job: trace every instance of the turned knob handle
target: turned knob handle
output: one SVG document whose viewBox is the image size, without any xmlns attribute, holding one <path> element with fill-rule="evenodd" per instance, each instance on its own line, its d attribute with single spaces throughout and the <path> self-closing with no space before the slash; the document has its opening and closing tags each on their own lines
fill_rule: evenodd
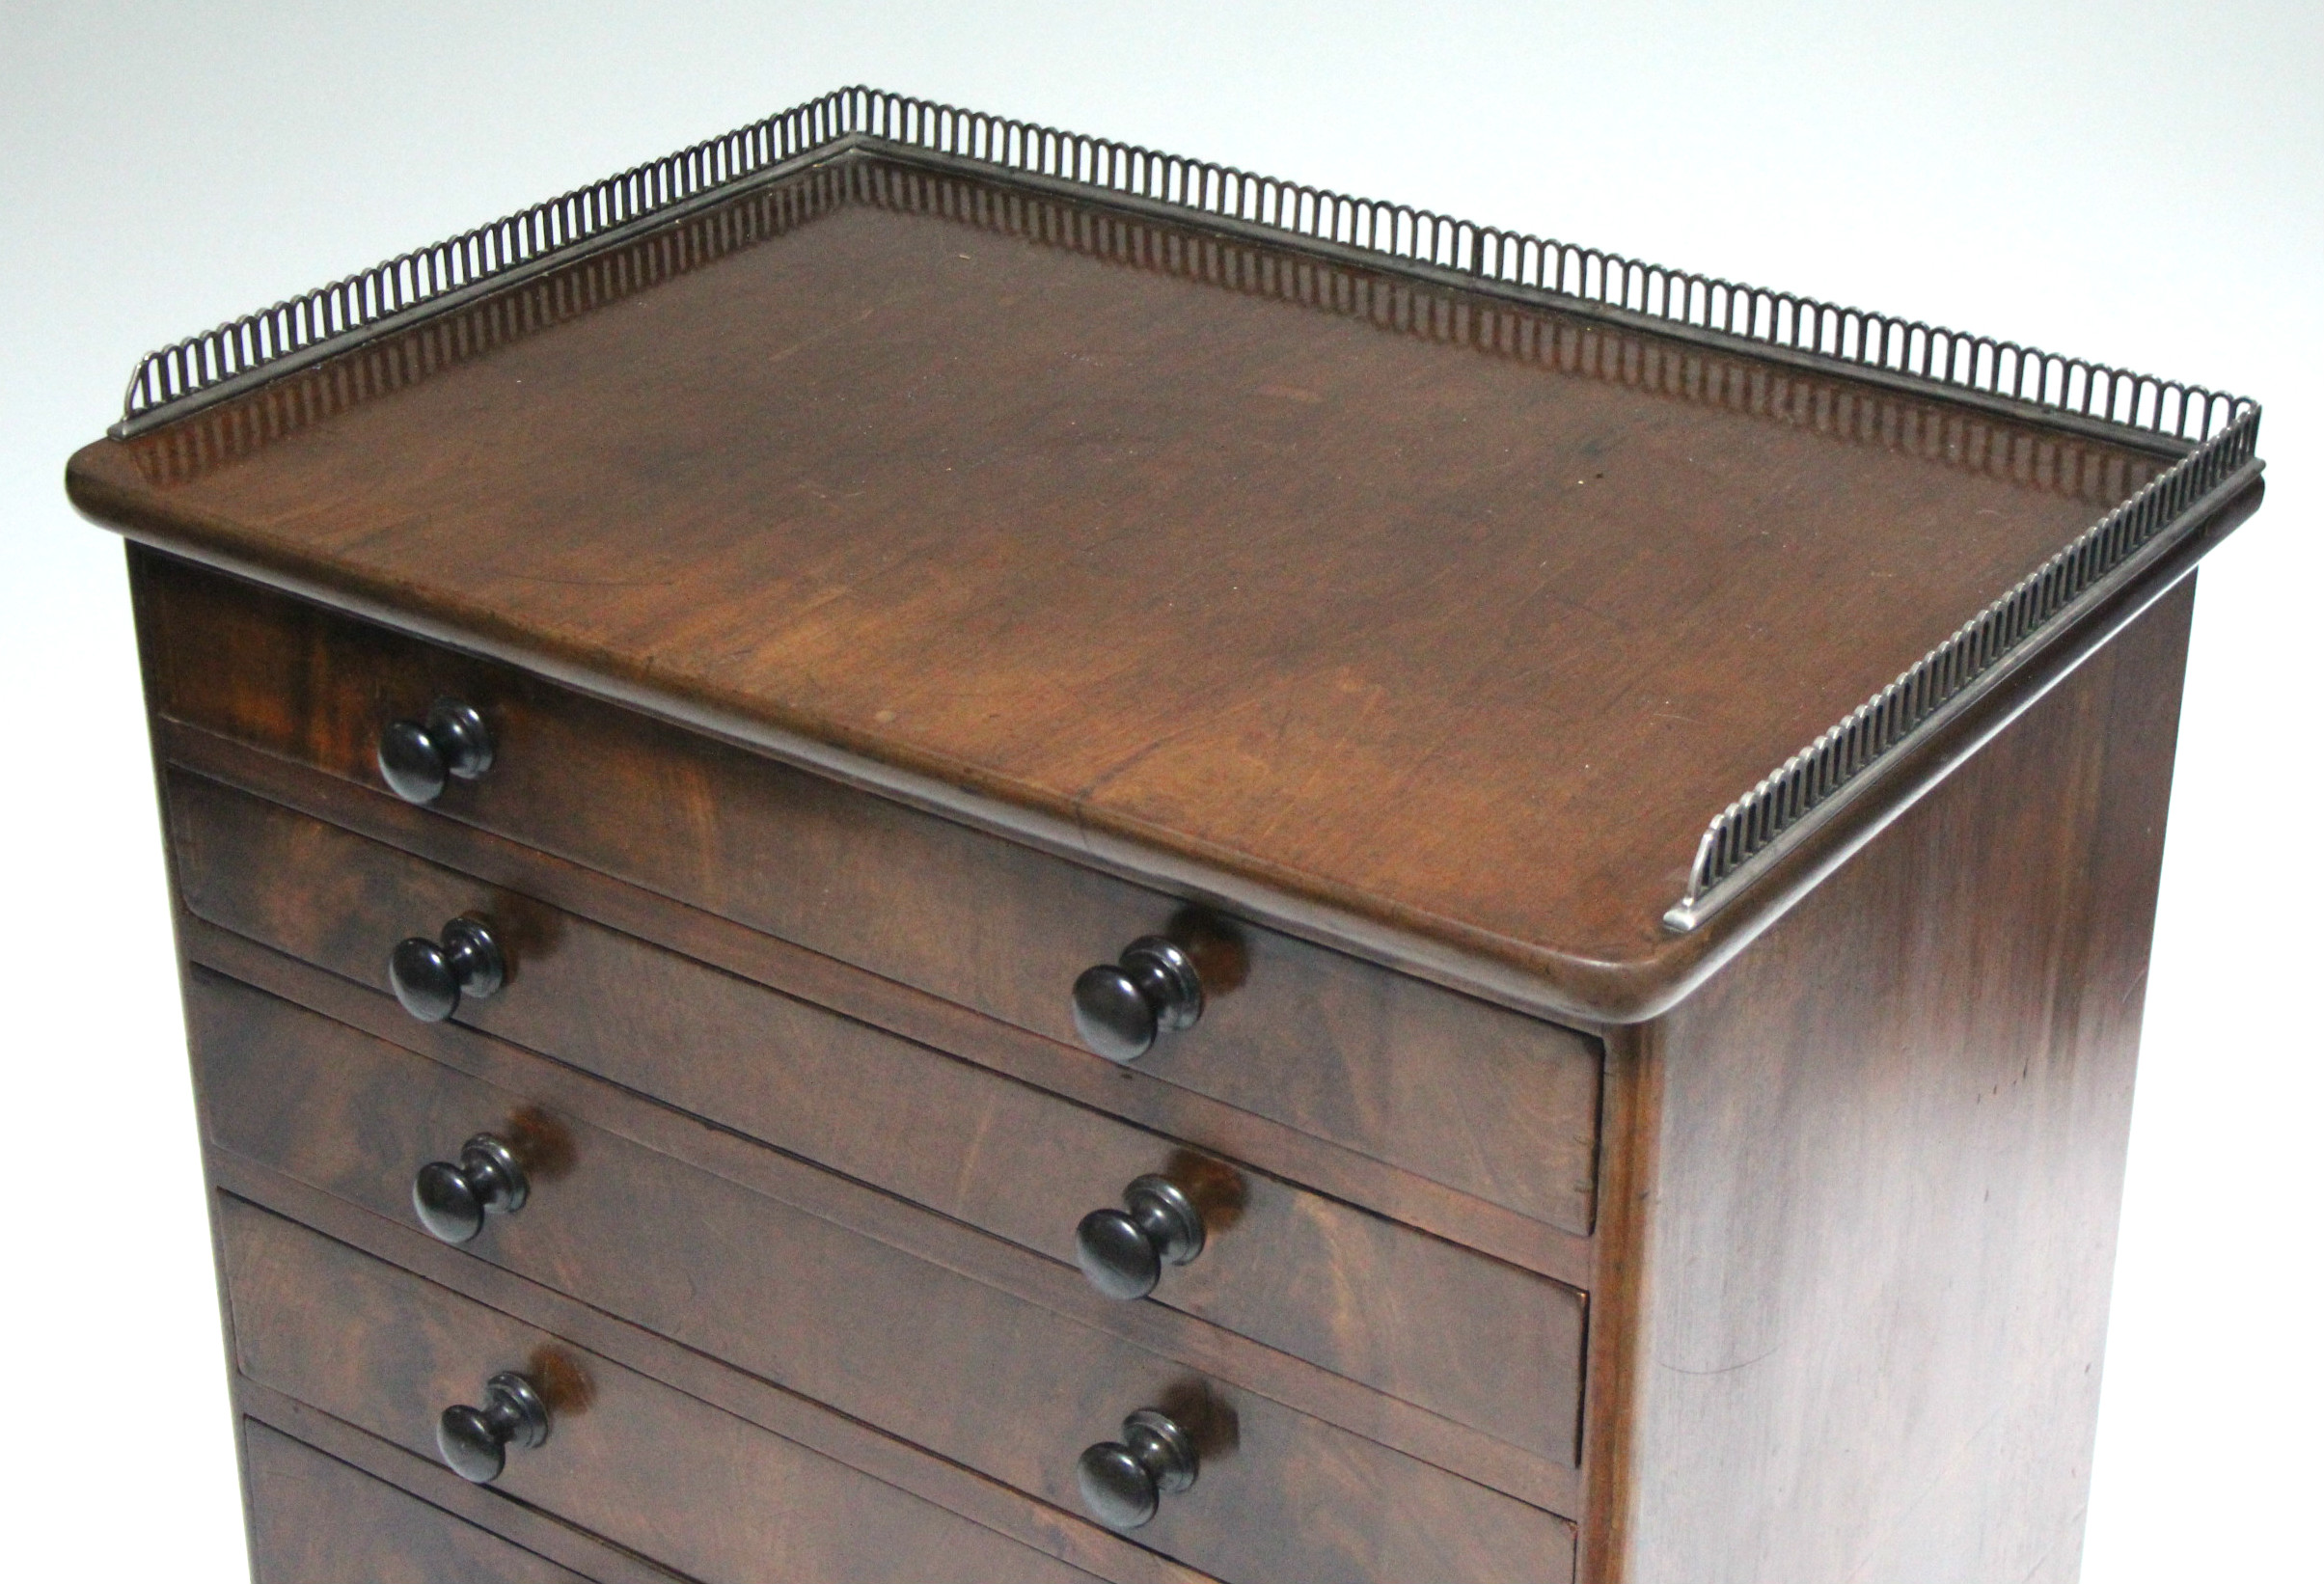
<svg viewBox="0 0 2324 1584">
<path fill-rule="evenodd" d="M 1085 1507 L 1098 1520 L 1118 1531 L 1139 1528 L 1155 1516 L 1162 1495 L 1186 1491 L 1195 1484 L 1199 1463 L 1191 1439 L 1180 1426 L 1157 1408 L 1136 1410 L 1124 1421 L 1122 1441 L 1096 1444 L 1082 1452 L 1078 1466 L 1079 1485 Z"/>
<path fill-rule="evenodd" d="M 485 923 L 463 916 L 447 922 L 438 941 L 415 936 L 395 945 L 389 959 L 389 980 L 398 1000 L 413 1017 L 427 1022 L 441 1022 L 452 1016 L 464 998 L 486 999 L 506 983 L 506 960 Z"/>
<path fill-rule="evenodd" d="M 1143 1297 L 1154 1291 L 1164 1265 L 1188 1265 L 1203 1251 L 1206 1228 L 1197 1208 L 1180 1187 L 1161 1176 L 1147 1175 L 1135 1179 L 1124 1191 L 1125 1210 L 1104 1209 L 1091 1212 L 1079 1222 L 1076 1235 L 1077 1261 L 1092 1285 L 1108 1297 L 1124 1300 Z"/>
<path fill-rule="evenodd" d="M 512 1443 L 524 1450 L 542 1446 L 551 1431 L 548 1409 L 535 1384 L 522 1373 L 503 1372 L 486 1381 L 484 1406 L 458 1405 L 444 1409 L 435 1432 L 440 1456 L 454 1472 L 475 1484 L 488 1484 L 504 1471 L 506 1448 Z"/>
<path fill-rule="evenodd" d="M 493 745 L 484 722 L 475 708 L 454 698 L 438 699 L 421 720 L 399 719 L 386 724 L 378 740 L 377 762 L 384 780 L 397 796 L 414 805 L 430 805 L 442 795 L 450 778 L 472 781 L 486 773 L 493 761 Z"/>
<path fill-rule="evenodd" d="M 1147 1052 L 1160 1033 L 1192 1028 L 1203 1011 L 1204 996 L 1199 974 L 1186 951 L 1162 937 L 1144 937 L 1126 946 L 1116 964 L 1095 966 L 1080 973 L 1071 990 L 1075 1025 L 1087 1049 L 1113 1061 L 1130 1062 Z"/>
<path fill-rule="evenodd" d="M 464 1144 L 457 1162 L 432 1161 L 421 1167 L 415 1177 L 412 1197 L 417 1215 L 427 1232 L 446 1243 L 458 1244 L 472 1241 L 480 1231 L 486 1214 L 512 1215 L 526 1204 L 530 1184 L 518 1161 L 506 1143 L 491 1134 L 477 1134 Z"/>
</svg>

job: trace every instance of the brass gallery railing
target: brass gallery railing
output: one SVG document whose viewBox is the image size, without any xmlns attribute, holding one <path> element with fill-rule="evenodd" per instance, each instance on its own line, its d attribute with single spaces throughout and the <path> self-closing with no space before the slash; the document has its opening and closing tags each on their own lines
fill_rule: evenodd
<svg viewBox="0 0 2324 1584">
<path fill-rule="evenodd" d="M 523 278 L 630 237 L 814 162 L 859 149 L 971 168 L 1403 270 L 1441 284 L 1495 291 L 1668 334 L 1727 344 L 2100 432 L 2108 429 L 2182 453 L 2169 470 L 1712 819 L 1698 847 L 1686 891 L 1665 922 L 1690 929 L 1714 891 L 1864 773 L 2233 475 L 2255 463 L 2259 408 L 2249 399 L 2007 341 L 1640 261 L 1617 254 L 1509 232 L 1402 205 L 1356 198 L 1206 162 L 860 87 L 842 89 L 151 352 L 135 369 L 116 435 L 132 435 Z"/>
</svg>

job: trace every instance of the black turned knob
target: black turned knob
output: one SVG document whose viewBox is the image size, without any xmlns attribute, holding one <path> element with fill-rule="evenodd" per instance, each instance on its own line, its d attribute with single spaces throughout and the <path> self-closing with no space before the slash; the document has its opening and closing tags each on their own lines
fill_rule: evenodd
<svg viewBox="0 0 2324 1584">
<path fill-rule="evenodd" d="M 378 768 L 390 788 L 404 801 L 417 805 L 432 804 L 445 791 L 449 778 L 472 781 L 486 773 L 493 761 L 493 745 L 481 717 L 473 707 L 454 699 L 438 699 L 421 720 L 398 719 L 382 729 L 377 750 Z"/>
<path fill-rule="evenodd" d="M 476 919 L 461 917 L 447 922 L 438 941 L 414 936 L 394 946 L 389 961 L 389 981 L 399 1001 L 411 1015 L 424 1022 L 441 1022 L 453 1015 L 463 998 L 487 999 L 506 982 L 506 960 L 488 927 Z"/>
<path fill-rule="evenodd" d="M 424 1165 L 415 1176 L 413 1190 L 414 1209 L 426 1231 L 446 1243 L 462 1244 L 478 1235 L 486 1214 L 513 1214 L 524 1206 L 530 1188 L 523 1169 L 506 1144 L 490 1134 L 478 1134 L 463 1146 L 458 1162 L 435 1161 Z"/>
<path fill-rule="evenodd" d="M 1162 1495 L 1186 1491 L 1195 1484 L 1199 1462 L 1191 1440 L 1181 1427 L 1158 1409 L 1140 1409 L 1123 1422 L 1123 1441 L 1097 1444 L 1082 1452 L 1077 1470 L 1084 1506 L 1098 1520 L 1118 1531 L 1139 1528 L 1155 1516 Z"/>
<path fill-rule="evenodd" d="M 1080 974 L 1071 990 L 1075 1024 L 1083 1043 L 1096 1053 L 1118 1062 L 1131 1062 L 1146 1052 L 1160 1033 L 1189 1029 L 1199 1020 L 1205 1001 L 1201 982 L 1191 959 L 1178 945 L 1161 937 L 1144 937 L 1129 944 L 1115 965 L 1095 966 Z"/>
<path fill-rule="evenodd" d="M 1080 1221 L 1076 1236 L 1077 1259 L 1084 1274 L 1099 1291 L 1115 1299 L 1135 1299 L 1154 1291 L 1164 1264 L 1185 1266 L 1198 1256 L 1205 1245 L 1205 1226 L 1195 1206 L 1181 1188 L 1164 1177 L 1147 1175 L 1135 1179 L 1123 1192 L 1127 1211 L 1105 1209 L 1091 1212 Z"/>
<path fill-rule="evenodd" d="M 535 1449 L 547 1440 L 551 1425 L 547 1406 L 533 1380 L 520 1373 L 503 1372 L 486 1382 L 484 1406 L 458 1405 L 445 1409 L 439 1419 L 435 1439 L 444 1461 L 458 1475 L 476 1484 L 489 1484 L 504 1471 L 506 1447 L 512 1443 L 522 1449 Z"/>
</svg>

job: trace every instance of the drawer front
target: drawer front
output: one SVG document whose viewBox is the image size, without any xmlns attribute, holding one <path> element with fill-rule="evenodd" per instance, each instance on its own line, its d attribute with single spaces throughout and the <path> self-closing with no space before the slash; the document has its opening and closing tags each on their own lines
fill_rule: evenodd
<svg viewBox="0 0 2324 1584">
<path fill-rule="evenodd" d="M 1087 1584 L 1089 1575 L 766 1431 L 260 1209 L 227 1198 L 219 1214 L 236 1360 L 245 1376 L 423 1456 L 435 1457 L 435 1423 L 448 1406 L 480 1404 L 487 1378 L 513 1369 L 537 1381 L 548 1400 L 552 1428 L 543 1446 L 511 1453 L 496 1488 L 709 1584 Z"/>
<path fill-rule="evenodd" d="M 1196 1568 L 1231 1580 L 1304 1584 L 1318 1576 L 1510 1581 L 1564 1577 L 1544 1556 L 1571 1559 L 1571 1525 L 1538 1511 L 804 1211 L 608 1133 L 548 1112 L 533 1101 L 232 982 L 200 972 L 190 986 L 189 1014 L 210 1138 L 218 1145 L 408 1225 L 415 1168 L 489 1131 L 536 1162 L 531 1193 L 518 1213 L 494 1217 L 468 1247 L 480 1257 L 829 1405 L 1070 1511 L 1079 1511 L 1075 1459 L 1136 1408 L 1162 1406 L 1213 1445 L 1213 1463 L 1194 1491 L 1169 1501 L 1138 1539 Z"/>
<path fill-rule="evenodd" d="M 244 1421 L 244 1438 L 254 1584 L 588 1584 L 585 1578 L 255 1421 Z"/>
<path fill-rule="evenodd" d="M 1209 1001 L 1196 1027 L 1162 1038 L 1139 1065 L 1156 1076 L 1576 1234 L 1591 1230 L 1601 1051 L 1595 1041 L 1265 929 L 1188 914 L 1175 899 L 542 682 L 146 552 L 136 558 L 150 691 L 161 713 L 374 787 L 380 728 L 448 694 L 474 703 L 491 724 L 497 759 L 480 780 L 451 783 L 441 811 L 1061 1041 L 1075 1042 L 1068 995 L 1076 976 L 1143 935 L 1167 932 L 1189 942 L 1205 966 Z"/>
<path fill-rule="evenodd" d="M 1069 1263 L 1077 1222 L 1143 1173 L 1163 1173 L 1195 1195 L 1212 1229 L 1198 1259 L 1163 1271 L 1158 1299 L 1571 1467 L 1575 1462 L 1582 1378 L 1584 1300 L 1573 1289 L 1212 1157 L 1070 1102 L 222 785 L 178 772 L 166 783 L 181 895 L 196 915 L 356 980 L 379 985 L 392 942 L 461 915 L 488 918 L 511 962 L 509 984 L 490 999 L 463 1004 L 459 1019 Z"/>
</svg>

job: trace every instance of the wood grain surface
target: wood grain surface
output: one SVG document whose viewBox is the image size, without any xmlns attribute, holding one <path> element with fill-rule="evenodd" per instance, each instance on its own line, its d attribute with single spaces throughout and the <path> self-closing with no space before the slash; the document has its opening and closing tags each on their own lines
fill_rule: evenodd
<svg viewBox="0 0 2324 1584">
<path fill-rule="evenodd" d="M 92 516 L 699 703 L 1423 932 L 1577 961 L 1652 955 L 1705 821 L 2146 480 L 2156 459 L 1957 406 L 994 186 L 852 159 L 153 436 L 82 451 L 68 487 Z"/>
<path fill-rule="evenodd" d="M 1204 964 L 1209 1003 L 1197 1027 L 1162 1040 L 1137 1066 L 1142 1073 L 1349 1147 L 1571 1231 L 1587 1233 L 1595 1170 L 1599 1050 L 1595 1040 L 1174 899 L 455 653 L 167 560 L 148 559 L 139 571 L 157 711 L 373 786 L 376 734 L 388 720 L 453 692 L 483 709 L 500 741 L 492 773 L 446 791 L 439 810 L 1064 1042 L 1075 1042 L 1068 995 L 1076 975 L 1144 934 L 1172 933 Z"/>
<path fill-rule="evenodd" d="M 600 1358 L 609 1358 L 665 1387 L 1113 1584 L 1201 1584 L 1209 1577 L 957 1463 L 948 1462 L 819 1404 L 434 1241 L 415 1228 L 393 1222 L 229 1152 L 205 1153 L 215 1192 L 274 1214 Z M 508 1503 L 498 1487 L 473 1487 L 449 1470 L 432 1443 L 405 1448 L 297 1400 L 244 1374 L 236 1374 L 233 1391 L 244 1409 L 528 1548 L 609 1584 L 642 1584 L 612 1560 L 637 1556 L 537 1506 Z"/>
<path fill-rule="evenodd" d="M 2145 979 L 2194 587 L 2185 584 L 1900 820 L 1672 1016 L 1644 1031 L 1659 1088 L 1623 1538 L 1599 1578 L 1624 1584 L 1982 1584 L 1993 1579 L 2065 1584 L 2078 1570 Z"/>
<path fill-rule="evenodd" d="M 512 1450 L 496 1490 L 574 1518 L 599 1534 L 710 1584 L 758 1584 L 770 1578 L 852 1584 L 866 1580 L 990 1580 L 994 1584 L 1083 1580 L 1087 1575 L 642 1377 L 235 1199 L 220 1205 L 237 1359 L 248 1376 L 417 1452 L 431 1449 L 437 1415 L 452 1403 L 478 1403 L 486 1377 L 512 1368 L 534 1378 L 551 1404 L 551 1439 L 532 1452 Z"/>
<path fill-rule="evenodd" d="M 540 1091 L 496 1087 L 212 974 L 196 975 L 188 1005 L 212 1143 L 392 1219 L 412 1225 L 411 1180 L 423 1161 L 452 1157 L 460 1140 L 488 1130 L 527 1160 L 534 1192 L 519 1214 L 491 1219 L 466 1251 L 1069 1506 L 1076 1429 L 1128 1395 L 1153 1400 L 1189 1391 L 1231 1406 L 1244 1396 L 1170 1354 L 1082 1325 L 999 1285 L 865 1234 L 860 1227 L 660 1153 L 543 1104 Z M 1323 1458 L 1339 1440 L 1326 1429 L 1272 1404 L 1235 1411 L 1276 1455 L 1254 1461 L 1246 1510 L 1334 1494 L 1300 1488 L 1305 1464 L 1321 1461 L 1366 1466 L 1385 1486 L 1402 1466 L 1360 1448 Z M 1506 1374 L 1522 1377 L 1536 1362 L 1514 1353 L 1497 1361 Z M 1405 1474 L 1400 1482 L 1424 1495 L 1431 1479 Z M 1278 1463 L 1295 1470 L 1278 1492 Z"/>
<path fill-rule="evenodd" d="M 435 1510 L 598 1584 L 671 1584 L 677 1575 L 539 1509 L 509 1501 L 491 1488 L 475 1486 L 455 1475 L 437 1457 L 413 1453 L 237 1374 L 232 1382 L 233 1400 L 246 1427 L 264 1427 L 415 1498 Z M 1167 1580 L 1165 1584 L 1203 1584 L 1191 1574 Z M 438 1577 L 424 1577 L 410 1584 L 438 1584 Z M 1155 1584 L 1142 1578 L 1126 1584 Z"/>
<path fill-rule="evenodd" d="M 454 1024 L 416 1024 L 391 999 L 189 916 L 180 919 L 190 964 L 435 1061 L 503 1092 L 528 1094 L 540 1111 L 576 1121 L 811 1214 L 923 1261 L 998 1289 L 1202 1375 L 1239 1383 L 1293 1409 L 1552 1512 L 1574 1513 L 1582 1503 L 1580 1471 L 1158 1303 L 1119 1303 L 1094 1291 L 1078 1270 L 645 1098 Z M 211 1154 L 241 1181 L 260 1171 L 272 1188 L 238 1191 L 441 1282 L 448 1279 L 415 1219 L 376 1222 L 300 1184 L 290 1201 L 281 1197 L 294 1180 L 245 1157 Z M 375 1224 L 395 1232 L 385 1245 L 345 1228 Z M 479 1263 L 445 1248 L 456 1268 L 474 1275 Z M 637 1349 L 623 1341 L 606 1349 L 628 1358 Z"/>
<path fill-rule="evenodd" d="M 791 1151 L 1070 1264 L 1080 1216 L 1117 1199 L 1141 1172 L 1166 1173 L 1196 1196 L 1211 1229 L 1202 1259 L 1167 1271 L 1157 1299 L 1571 1465 L 1574 1462 L 1584 1304 L 1577 1292 L 830 1013 L 600 926 L 181 772 L 166 778 L 181 896 L 197 915 L 377 989 L 387 943 L 459 915 L 486 918 L 512 962 L 511 984 L 496 998 L 463 1005 L 460 1020 Z"/>
<path fill-rule="evenodd" d="M 941 1563 L 941 1532 L 958 1530 L 965 1557 L 984 1541 L 1018 1551 L 1014 1544 L 557 1339 L 237 1200 L 221 1209 L 238 1359 L 252 1378 L 412 1448 L 425 1448 L 441 1406 L 471 1400 L 491 1371 L 518 1366 L 583 1382 L 546 1448 L 511 1457 L 501 1486 L 661 1561 L 709 1579 L 756 1575 L 882 1577 L 909 1563 L 958 1574 L 962 1556 Z M 1229 1581 L 1419 1575 L 1472 1581 L 1571 1578 L 1572 1528 L 1561 1520 L 1410 1464 L 1399 1473 L 1351 1438 L 1334 1448 L 1299 1449 L 1261 1400 L 1187 1385 L 1160 1399 L 1207 1447 L 1205 1477 L 1137 1537 Z M 926 1386 L 952 1382 L 955 1417 L 986 1414 L 996 1443 L 1019 1432 L 1021 1458 L 1049 1457 L 1064 1471 L 1062 1505 L 1076 1505 L 1070 1470 L 1082 1443 L 1110 1437 L 1135 1401 L 1092 1418 L 1088 1430 L 1053 1450 L 1024 1413 L 1025 1374 L 955 1372 L 947 1349 L 900 1357 L 885 1368 L 922 1368 Z M 786 1338 L 808 1352 L 846 1345 L 824 1335 Z M 758 1280 L 771 1289 L 802 1272 L 770 1268 Z M 772 1479 L 799 1491 L 751 1493 L 750 1486 Z M 945 1317 L 923 1311 L 916 1321 L 934 1336 Z M 1283 1505 L 1275 1488 L 1308 1498 Z"/>
<path fill-rule="evenodd" d="M 585 1584 L 585 1576 L 554 1564 L 263 1425 L 245 1420 L 242 1438 L 249 1493 L 254 1584 Z"/>
<path fill-rule="evenodd" d="M 1273 1172 L 1579 1289 L 1591 1285 L 1593 1239 L 1567 1232 L 1346 1148 L 1159 1079 L 1132 1065 L 1088 1061 L 1086 1052 L 624 882 L 360 785 L 180 723 L 156 722 L 157 751 L 168 763 L 472 876 L 501 891 L 525 895 L 733 974 L 1129 1121 L 1226 1160 L 1268 1161 Z"/>
<path fill-rule="evenodd" d="M 1280 1555 L 1311 1512 L 1345 1512 L 1341 1561 L 1387 1566 L 1411 1546 L 1434 1543 L 1456 1559 L 1471 1525 L 1489 1537 L 1542 1528 L 1548 1520 L 1467 1484 L 1326 1428 L 1303 1415 L 816 1215 L 542 1107 L 527 1093 L 494 1088 L 273 999 L 204 976 L 190 998 L 203 1083 L 219 1145 L 396 1220 L 410 1221 L 410 1179 L 420 1163 L 483 1128 L 498 1131 L 532 1163 L 536 1191 L 520 1214 L 492 1221 L 468 1251 L 1074 1511 L 1073 1458 L 1135 1406 L 1171 1403 L 1230 1434 L 1205 1502 L 1175 1507 L 1139 1538 L 1202 1568 L 1233 1576 L 1283 1576 Z M 1409 1537 L 1386 1543 L 1370 1532 L 1394 1525 Z"/>
</svg>

